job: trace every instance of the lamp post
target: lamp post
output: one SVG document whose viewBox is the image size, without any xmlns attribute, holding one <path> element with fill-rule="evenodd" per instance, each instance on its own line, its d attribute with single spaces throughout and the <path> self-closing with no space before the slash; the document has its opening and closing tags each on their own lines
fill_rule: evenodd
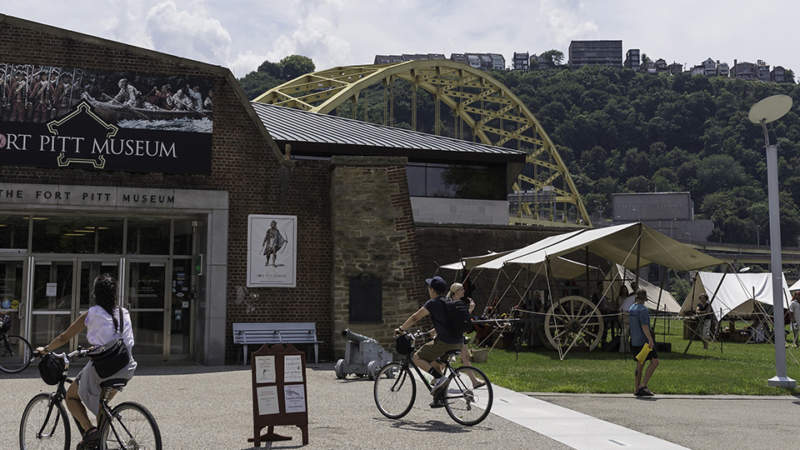
<svg viewBox="0 0 800 450">
<path fill-rule="evenodd" d="M 791 97 L 784 95 L 775 95 L 763 99 L 751 107 L 748 117 L 751 122 L 761 125 L 764 133 L 767 164 L 769 219 L 770 229 L 770 246 L 772 281 L 774 333 L 776 375 L 767 381 L 770 386 L 792 389 L 796 386 L 796 382 L 787 376 L 785 346 L 785 335 L 783 311 L 782 271 L 778 187 L 777 152 L 777 146 L 769 144 L 769 138 L 766 124 L 779 119 L 791 109 L 792 103 Z"/>
</svg>

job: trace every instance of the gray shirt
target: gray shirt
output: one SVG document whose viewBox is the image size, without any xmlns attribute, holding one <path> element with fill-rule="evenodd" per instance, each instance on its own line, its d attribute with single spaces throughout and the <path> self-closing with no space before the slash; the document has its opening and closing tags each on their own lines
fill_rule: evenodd
<svg viewBox="0 0 800 450">
<path fill-rule="evenodd" d="M 648 309 L 642 304 L 634 303 L 628 310 L 629 314 L 631 343 L 631 346 L 636 347 L 640 347 L 644 345 L 644 343 L 648 341 L 642 329 L 642 325 L 650 326 L 649 315 Z"/>
</svg>

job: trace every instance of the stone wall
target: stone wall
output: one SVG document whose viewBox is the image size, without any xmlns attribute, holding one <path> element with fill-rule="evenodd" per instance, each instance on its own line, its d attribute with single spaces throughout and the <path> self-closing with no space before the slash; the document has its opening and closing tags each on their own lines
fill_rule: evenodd
<svg viewBox="0 0 800 450">
<path fill-rule="evenodd" d="M 333 232 L 333 283 L 332 287 L 334 334 L 334 352 L 338 357 L 344 354 L 345 341 L 340 332 L 346 328 L 379 340 L 387 349 L 392 347 L 392 332 L 426 300 L 424 281 L 418 269 L 416 236 L 412 216 L 405 170 L 406 158 L 350 157 L 334 157 L 331 181 L 331 225 Z M 382 279 L 382 321 L 373 323 L 349 323 L 349 278 L 362 274 L 371 274 Z"/>
</svg>

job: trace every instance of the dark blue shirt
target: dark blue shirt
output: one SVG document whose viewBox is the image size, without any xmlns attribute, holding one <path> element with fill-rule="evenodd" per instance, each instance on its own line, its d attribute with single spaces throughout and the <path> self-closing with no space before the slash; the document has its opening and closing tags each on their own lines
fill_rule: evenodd
<svg viewBox="0 0 800 450">
<path fill-rule="evenodd" d="M 648 341 L 642 329 L 642 324 L 650 326 L 649 315 L 648 309 L 643 304 L 635 303 L 628 308 L 629 315 L 631 342 L 631 346 L 640 347 L 644 345 L 644 343 Z"/>
<path fill-rule="evenodd" d="M 439 297 L 429 300 L 424 304 L 424 308 L 429 311 L 437 335 L 436 339 L 445 343 L 452 344 L 458 344 L 463 343 L 463 335 L 456 333 L 451 325 L 447 311 L 446 301 L 444 297 Z"/>
</svg>

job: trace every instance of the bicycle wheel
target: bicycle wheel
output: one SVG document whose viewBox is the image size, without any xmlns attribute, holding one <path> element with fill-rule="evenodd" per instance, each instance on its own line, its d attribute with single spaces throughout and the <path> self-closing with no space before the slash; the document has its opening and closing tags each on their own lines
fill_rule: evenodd
<svg viewBox="0 0 800 450">
<path fill-rule="evenodd" d="M 123 402 L 112 409 L 112 418 L 106 418 L 103 422 L 100 432 L 101 439 L 99 447 L 103 450 L 133 449 L 162 450 L 162 445 L 160 431 L 156 421 L 150 412 L 143 406 L 134 402 Z"/>
<path fill-rule="evenodd" d="M 20 424 L 19 439 L 21 450 L 36 449 L 57 449 L 70 450 L 70 430 L 67 413 L 62 403 L 51 403 L 51 394 L 41 393 L 31 399 L 24 410 Z"/>
<path fill-rule="evenodd" d="M 20 372 L 29 366 L 31 362 L 33 354 L 31 346 L 28 341 L 20 336 L 10 335 L 0 341 L 0 371 L 8 373 L 16 373 Z"/>
<path fill-rule="evenodd" d="M 411 409 L 414 403 L 416 394 L 416 387 L 414 378 L 409 368 L 397 362 L 393 362 L 386 365 L 378 372 L 375 378 L 374 389 L 374 400 L 379 411 L 385 416 L 392 419 L 399 419 L 406 415 Z"/>
<path fill-rule="evenodd" d="M 470 426 L 475 425 L 483 421 L 490 412 L 493 401 L 493 393 L 492 386 L 487 376 L 477 368 L 469 366 L 463 366 L 456 369 L 450 376 L 446 387 L 445 404 L 448 415 L 459 424 Z"/>
</svg>

